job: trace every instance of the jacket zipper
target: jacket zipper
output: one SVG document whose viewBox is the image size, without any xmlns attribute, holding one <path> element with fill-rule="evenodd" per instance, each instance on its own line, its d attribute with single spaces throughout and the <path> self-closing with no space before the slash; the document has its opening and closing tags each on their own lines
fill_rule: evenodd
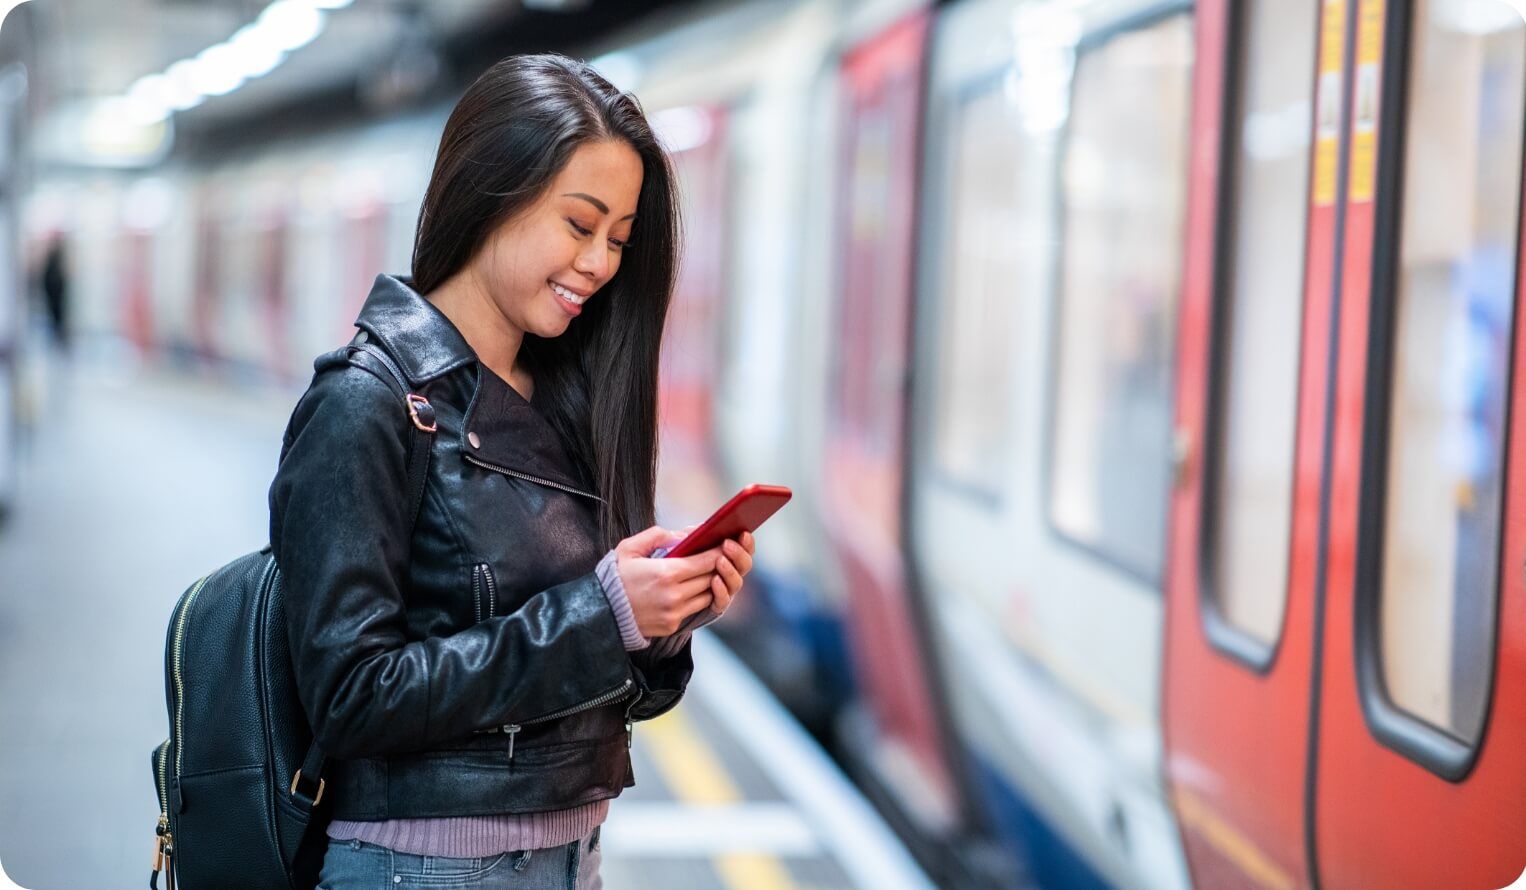
<svg viewBox="0 0 1526 890">
<path fill-rule="evenodd" d="M 496 615 L 496 584 L 490 566 L 485 563 L 479 563 L 474 567 L 472 583 L 476 620 L 480 622 Z M 486 607 L 484 611 L 483 596 L 484 589 L 486 593 Z"/>
<path fill-rule="evenodd" d="M 204 576 L 186 593 L 177 607 L 171 649 L 171 671 L 175 694 L 175 719 L 172 736 L 160 750 L 158 778 L 161 812 L 156 830 L 156 846 L 150 883 L 151 888 L 156 888 L 158 874 L 163 870 L 166 875 L 166 887 L 173 890 L 175 882 L 173 863 L 173 838 L 169 822 L 168 771 L 167 752 L 173 743 L 176 759 L 175 769 L 178 776 L 182 765 L 183 733 L 183 645 L 185 629 L 190 608 L 195 598 L 210 576 Z"/>
<path fill-rule="evenodd" d="M 634 681 L 628 676 L 620 686 L 586 702 L 546 715 L 512 724 L 504 724 L 496 730 L 509 735 L 509 743 L 508 758 L 513 762 L 515 737 L 525 726 L 559 719 L 614 702 L 625 696 L 634 685 Z M 626 725 L 629 729 L 629 719 Z"/>
<path fill-rule="evenodd" d="M 594 494 L 538 477 L 512 470 L 480 459 L 470 454 L 464 454 L 465 459 L 469 462 L 493 471 L 564 491 L 565 492 L 591 498 L 602 502 L 602 498 Z"/>
<path fill-rule="evenodd" d="M 637 688 L 635 696 L 627 707 L 626 712 L 625 726 L 627 737 L 627 749 L 631 749 L 633 742 L 633 722 L 632 713 L 634 709 L 640 701 L 643 695 L 642 690 Z"/>
</svg>

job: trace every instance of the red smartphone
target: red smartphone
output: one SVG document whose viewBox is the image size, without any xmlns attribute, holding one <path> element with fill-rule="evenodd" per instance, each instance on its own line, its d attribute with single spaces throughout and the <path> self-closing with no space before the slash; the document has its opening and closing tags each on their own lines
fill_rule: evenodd
<svg viewBox="0 0 1526 890">
<path fill-rule="evenodd" d="M 671 548 L 665 557 L 683 557 L 707 550 L 720 544 L 727 538 L 739 538 L 743 531 L 754 532 L 771 516 L 792 498 L 792 492 L 788 487 L 754 483 L 743 488 L 686 537 Z"/>
</svg>

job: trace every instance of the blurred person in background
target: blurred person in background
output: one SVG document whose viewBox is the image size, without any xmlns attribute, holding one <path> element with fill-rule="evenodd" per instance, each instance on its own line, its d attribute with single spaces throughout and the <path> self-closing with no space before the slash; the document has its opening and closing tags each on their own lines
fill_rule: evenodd
<svg viewBox="0 0 1526 890">
<path fill-rule="evenodd" d="M 654 524 L 658 359 L 679 248 L 678 203 L 670 164 L 637 103 L 586 65 L 552 53 L 504 58 L 469 87 L 446 123 L 419 218 L 411 277 L 379 276 L 358 317 L 355 342 L 381 348 L 428 406 L 411 418 L 391 386 L 338 351 L 322 358 L 291 419 L 270 497 L 272 548 L 283 575 L 288 630 L 299 697 L 328 764 L 324 777 L 332 810 L 320 887 L 329 890 L 436 885 L 531 888 L 599 888 L 599 831 L 612 799 L 634 783 L 629 750 L 633 721 L 652 719 L 676 705 L 692 672 L 689 633 L 723 614 L 752 566 L 751 534 L 687 558 L 660 559 L 682 536 Z M 435 425 L 421 506 L 407 504 L 409 424 L 429 427 Z"/>
<path fill-rule="evenodd" d="M 61 351 L 67 352 L 69 345 L 69 327 L 67 261 L 65 240 L 62 232 L 54 232 L 49 238 L 39 274 L 38 289 L 42 298 L 44 312 L 54 341 Z"/>
</svg>

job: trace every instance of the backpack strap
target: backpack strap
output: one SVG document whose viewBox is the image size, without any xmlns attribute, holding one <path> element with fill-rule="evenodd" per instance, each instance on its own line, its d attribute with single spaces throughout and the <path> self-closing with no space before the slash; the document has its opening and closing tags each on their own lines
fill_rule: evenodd
<svg viewBox="0 0 1526 890">
<path fill-rule="evenodd" d="M 392 359 L 383 350 L 368 342 L 352 342 L 347 348 L 350 352 L 350 362 L 370 372 L 388 384 L 404 403 L 412 425 L 408 464 L 408 496 L 410 529 L 416 521 L 422 500 L 433 436 L 437 429 L 434 409 L 426 398 L 409 390 L 407 379 Z"/>
<path fill-rule="evenodd" d="M 411 432 L 408 449 L 407 498 L 410 531 L 416 524 L 427 478 L 427 469 L 437 424 L 434 409 L 425 397 L 410 391 L 406 377 L 393 360 L 381 349 L 369 343 L 356 339 L 345 348 L 351 364 L 363 368 L 384 381 L 403 402 L 411 423 Z M 289 789 L 292 800 L 311 809 L 321 801 L 325 785 L 322 779 L 325 757 L 315 740 L 310 746 L 305 758 Z M 311 783 L 316 783 L 316 789 L 310 797 L 298 787 L 304 776 Z"/>
</svg>

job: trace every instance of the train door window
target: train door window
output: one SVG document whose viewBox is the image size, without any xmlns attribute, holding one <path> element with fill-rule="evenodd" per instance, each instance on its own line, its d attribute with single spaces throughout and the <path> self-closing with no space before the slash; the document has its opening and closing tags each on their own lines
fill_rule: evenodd
<svg viewBox="0 0 1526 890">
<path fill-rule="evenodd" d="M 1178 298 L 1181 284 L 1193 37 L 1191 16 L 1174 14 L 1139 27 L 1084 42 L 1078 55 L 1066 143 L 1061 158 L 1062 214 L 1055 375 L 1049 444 L 1048 516 L 1058 532 L 1137 576 L 1159 583 L 1170 469 L 1171 388 Z"/>
<path fill-rule="evenodd" d="M 1034 209 L 1044 207 L 1043 194 L 1034 190 L 1031 173 L 1033 149 L 999 77 L 964 95 L 951 110 L 946 135 L 945 211 L 948 219 L 936 291 L 941 296 L 937 317 L 941 329 L 936 390 L 934 448 L 937 468 L 946 479 L 967 490 L 994 497 L 1008 447 L 1008 419 L 1014 314 L 1020 294 L 1033 292 L 1036 262 L 1026 262 L 1053 231 L 1047 215 Z"/>
<path fill-rule="evenodd" d="M 1493 667 L 1501 560 L 1502 518 L 1512 337 L 1515 324 L 1523 128 L 1526 123 L 1526 28 L 1515 4 L 1506 0 L 1418 0 L 1412 8 L 1406 101 L 1395 134 L 1402 133 L 1402 207 L 1396 207 L 1398 251 L 1387 285 L 1375 287 L 1373 405 L 1387 421 L 1370 427 L 1369 454 L 1384 457 L 1364 480 L 1363 535 L 1365 657 L 1381 662 L 1381 687 L 1365 674 L 1371 718 L 1373 694 L 1380 687 L 1394 705 L 1469 749 L 1478 741 L 1484 722 Z"/>
<path fill-rule="evenodd" d="M 1240 6 L 1235 45 L 1240 66 L 1232 102 L 1234 129 L 1226 159 L 1228 195 L 1219 261 L 1223 262 L 1215 311 L 1212 431 L 1205 450 L 1209 464 L 1204 547 L 1211 634 L 1215 641 L 1251 663 L 1266 665 L 1280 633 L 1287 596 L 1302 313 L 1313 85 L 1320 4 L 1315 0 L 1259 0 Z"/>
</svg>

